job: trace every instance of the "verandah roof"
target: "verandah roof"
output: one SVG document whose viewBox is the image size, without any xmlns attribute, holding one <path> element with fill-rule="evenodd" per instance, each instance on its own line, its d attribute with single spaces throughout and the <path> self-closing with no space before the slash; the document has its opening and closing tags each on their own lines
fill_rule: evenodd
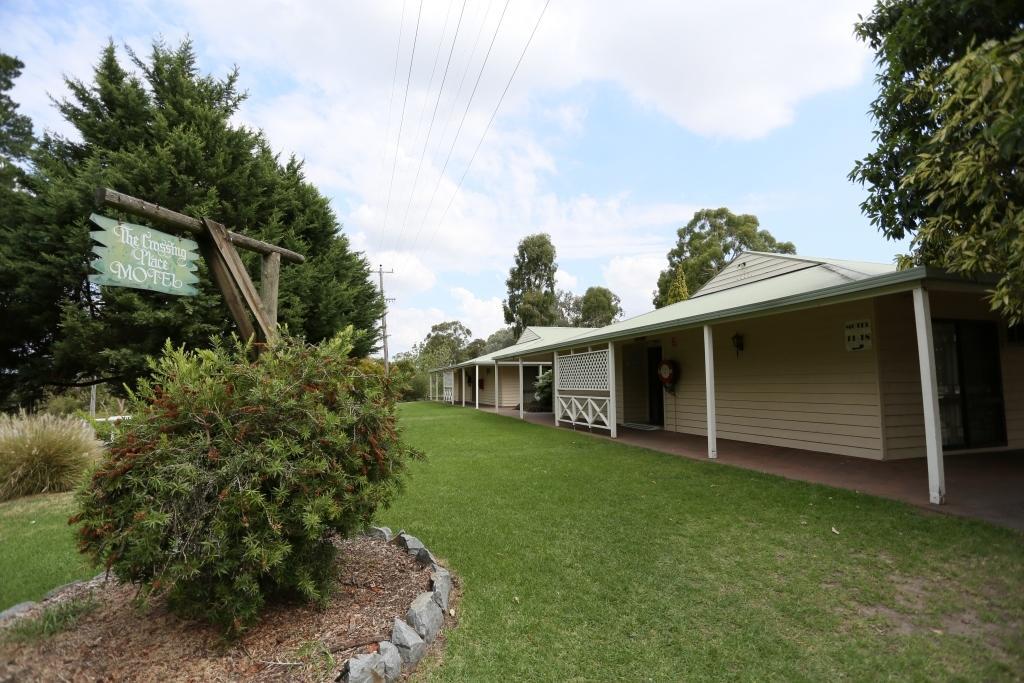
<svg viewBox="0 0 1024 683">
<path fill-rule="evenodd" d="M 524 331 L 515 345 L 456 364 L 442 368 L 435 368 L 435 372 L 449 369 L 482 365 L 493 365 L 498 355 L 512 352 L 517 356 L 529 354 L 534 347 L 552 343 L 559 343 L 564 340 L 586 333 L 594 331 L 596 328 L 587 328 L 540 326 L 529 326 Z"/>
<path fill-rule="evenodd" d="M 905 289 L 909 283 L 925 279 L 962 280 L 943 271 L 923 266 L 902 270 L 891 264 L 812 258 L 744 251 L 689 299 L 597 329 L 548 341 L 530 343 L 529 353 L 552 351 L 569 346 L 577 347 L 635 337 L 681 327 L 696 326 L 717 320 L 747 316 L 814 302 L 856 295 L 870 290 Z M 494 360 L 511 359 L 525 354 L 514 346 L 491 354 Z M 748 278 L 738 274 L 746 265 L 761 272 Z"/>
</svg>

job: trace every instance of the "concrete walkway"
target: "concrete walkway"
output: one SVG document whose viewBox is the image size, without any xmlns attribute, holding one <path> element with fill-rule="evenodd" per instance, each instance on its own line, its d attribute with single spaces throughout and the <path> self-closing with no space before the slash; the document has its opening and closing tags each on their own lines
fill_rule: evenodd
<svg viewBox="0 0 1024 683">
<path fill-rule="evenodd" d="M 1024 452 L 961 455 L 947 454 L 944 459 L 947 491 L 946 504 L 938 506 L 929 503 L 926 465 L 925 458 L 885 462 L 838 455 L 719 439 L 717 462 L 798 480 L 824 484 L 906 502 L 930 511 L 976 518 L 1024 532 Z M 646 431 L 620 427 L 617 441 L 707 462 L 705 437 L 662 431 Z M 526 413 L 528 422 L 554 427 L 553 413 Z M 518 410 L 501 409 L 501 415 L 519 419 Z M 591 433 L 601 438 L 609 438 L 606 431 L 597 429 Z"/>
</svg>

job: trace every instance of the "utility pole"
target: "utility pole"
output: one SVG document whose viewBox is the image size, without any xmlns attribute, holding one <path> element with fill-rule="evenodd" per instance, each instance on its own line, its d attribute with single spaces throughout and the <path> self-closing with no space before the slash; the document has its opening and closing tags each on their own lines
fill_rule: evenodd
<svg viewBox="0 0 1024 683">
<path fill-rule="evenodd" d="M 385 367 L 385 372 L 389 374 L 388 332 L 387 334 L 387 303 L 395 300 L 385 296 L 384 283 L 384 274 L 394 274 L 394 269 L 384 271 L 382 264 L 379 264 L 378 271 L 381 294 L 385 302 L 385 309 L 382 315 L 382 328 L 383 350 L 384 363 Z"/>
</svg>

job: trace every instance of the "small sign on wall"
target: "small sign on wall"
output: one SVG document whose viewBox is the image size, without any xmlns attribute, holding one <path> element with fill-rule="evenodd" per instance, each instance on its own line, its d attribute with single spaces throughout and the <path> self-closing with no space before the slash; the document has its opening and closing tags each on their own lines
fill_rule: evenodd
<svg viewBox="0 0 1024 683">
<path fill-rule="evenodd" d="M 857 320 L 845 322 L 845 346 L 847 351 L 857 351 L 868 350 L 872 348 L 872 341 L 871 320 Z"/>
</svg>

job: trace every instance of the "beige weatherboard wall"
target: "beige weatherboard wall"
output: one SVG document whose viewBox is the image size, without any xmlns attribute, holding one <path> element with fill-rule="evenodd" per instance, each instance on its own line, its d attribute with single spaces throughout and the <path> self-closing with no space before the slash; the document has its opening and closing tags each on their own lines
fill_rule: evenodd
<svg viewBox="0 0 1024 683">
<path fill-rule="evenodd" d="M 550 344 L 535 344 L 530 351 L 564 356 L 610 346 L 614 380 L 604 396 L 613 396 L 616 423 L 642 423 L 651 419 L 652 381 L 647 352 L 653 347 L 678 366 L 678 381 L 671 392 L 663 392 L 662 429 L 707 437 L 709 457 L 715 457 L 718 438 L 880 460 L 925 456 L 928 460 L 930 500 L 940 503 L 944 495 L 940 414 L 943 388 L 936 383 L 933 329 L 944 320 L 988 320 L 998 327 L 998 356 L 1006 438 L 994 448 L 1024 449 L 1024 343 L 987 309 L 983 284 L 970 283 L 924 267 L 901 271 L 890 265 L 747 252 L 739 256 L 687 301 Z M 496 354 L 498 361 L 516 360 L 514 348 Z M 713 373 L 706 373 L 705 358 L 713 358 Z"/>
<path fill-rule="evenodd" d="M 847 352 L 844 342 L 844 323 L 871 319 L 871 300 L 865 300 L 712 326 L 714 345 L 718 437 L 727 439 L 876 459 L 883 459 L 880 403 L 875 348 Z M 659 337 L 664 358 L 675 360 L 682 372 L 674 391 L 665 394 L 665 430 L 706 435 L 706 403 L 704 387 L 703 344 L 699 330 L 690 329 Z M 731 342 L 734 335 L 742 335 L 744 350 L 736 351 Z"/>
</svg>

